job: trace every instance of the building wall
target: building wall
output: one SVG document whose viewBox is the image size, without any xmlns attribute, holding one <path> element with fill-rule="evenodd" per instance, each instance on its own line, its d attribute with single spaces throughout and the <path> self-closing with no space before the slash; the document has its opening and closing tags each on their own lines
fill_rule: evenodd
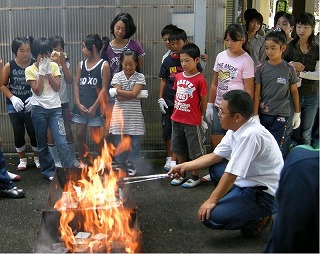
<svg viewBox="0 0 320 254">
<path fill-rule="evenodd" d="M 61 35 L 66 42 L 65 50 L 70 58 L 73 75 L 78 62 L 82 60 L 81 43 L 86 35 L 96 33 L 102 36 L 110 36 L 109 26 L 115 15 L 121 12 L 129 12 L 133 17 L 138 30 L 132 38 L 140 41 L 146 53 L 143 71 L 146 77 L 149 98 L 142 101 L 146 125 L 146 133 L 142 141 L 142 149 L 164 149 L 160 122 L 161 114 L 157 103 L 160 79 L 158 77 L 162 56 L 166 51 L 160 33 L 162 28 L 171 22 L 171 15 L 177 13 L 193 13 L 194 7 L 194 1 L 190 0 L 94 0 L 58 0 L 54 1 L 42 0 L 8 0 L 0 2 L 0 55 L 5 63 L 13 58 L 10 45 L 13 39 L 18 36 L 47 37 L 53 35 Z M 226 1 L 222 0 L 207 0 L 206 27 L 206 38 L 205 42 L 208 59 L 205 75 L 209 88 L 212 80 L 212 70 L 215 57 L 223 48 L 223 35 L 225 27 Z M 8 152 L 15 152 L 12 128 L 6 110 L 3 93 L 0 97 L 0 129 L 3 141 L 3 151 Z M 71 103 L 73 105 L 72 87 L 69 88 Z"/>
</svg>

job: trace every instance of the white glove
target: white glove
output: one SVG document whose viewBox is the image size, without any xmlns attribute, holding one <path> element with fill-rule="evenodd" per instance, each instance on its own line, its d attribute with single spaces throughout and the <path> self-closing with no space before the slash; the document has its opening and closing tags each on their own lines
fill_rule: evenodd
<svg viewBox="0 0 320 254">
<path fill-rule="evenodd" d="M 24 104 L 21 99 L 13 95 L 10 99 L 14 108 L 17 112 L 22 111 L 24 107 Z"/>
<path fill-rule="evenodd" d="M 148 98 L 148 90 L 141 90 L 137 96 L 137 98 Z"/>
<path fill-rule="evenodd" d="M 207 122 L 212 123 L 213 119 L 213 110 L 214 104 L 212 103 L 207 103 L 206 114 L 206 118 Z"/>
<path fill-rule="evenodd" d="M 38 66 L 39 71 L 39 75 L 44 76 L 47 74 L 47 58 L 41 58 L 41 59 Z"/>
<path fill-rule="evenodd" d="M 253 117 L 256 121 L 260 123 L 260 120 L 259 115 L 254 115 Z"/>
<path fill-rule="evenodd" d="M 109 93 L 111 97 L 115 97 L 117 94 L 117 88 L 110 88 L 109 91 Z"/>
<path fill-rule="evenodd" d="M 208 125 L 203 119 L 202 117 L 202 122 L 201 126 L 204 133 L 205 133 L 208 128 Z"/>
<path fill-rule="evenodd" d="M 300 120 L 301 122 L 300 117 L 300 113 L 294 113 L 292 121 L 292 127 L 293 129 L 297 129 L 300 125 Z"/>
<path fill-rule="evenodd" d="M 32 97 L 30 97 L 26 99 L 25 102 L 25 111 L 29 112 L 30 111 L 31 111 L 32 106 L 31 101 Z"/>
<path fill-rule="evenodd" d="M 169 108 L 168 107 L 164 99 L 162 98 L 161 97 L 158 101 L 158 102 L 160 109 L 160 110 L 162 114 L 166 114 L 165 108 Z"/>
<path fill-rule="evenodd" d="M 53 72 L 51 65 L 51 58 L 49 57 L 47 57 L 47 74 L 51 74 L 52 76 Z"/>
</svg>

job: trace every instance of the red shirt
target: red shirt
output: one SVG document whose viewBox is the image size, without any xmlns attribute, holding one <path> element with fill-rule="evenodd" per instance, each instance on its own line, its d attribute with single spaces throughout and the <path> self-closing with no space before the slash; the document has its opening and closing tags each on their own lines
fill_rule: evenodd
<svg viewBox="0 0 320 254">
<path fill-rule="evenodd" d="M 183 71 L 182 73 L 177 74 L 175 80 L 173 88 L 176 91 L 174 103 L 174 109 L 173 113 L 171 117 L 172 120 L 178 122 L 191 125 L 201 125 L 202 121 L 201 104 L 201 96 L 207 96 L 207 86 L 206 81 L 202 74 L 198 73 L 192 76 L 185 76 Z"/>
</svg>

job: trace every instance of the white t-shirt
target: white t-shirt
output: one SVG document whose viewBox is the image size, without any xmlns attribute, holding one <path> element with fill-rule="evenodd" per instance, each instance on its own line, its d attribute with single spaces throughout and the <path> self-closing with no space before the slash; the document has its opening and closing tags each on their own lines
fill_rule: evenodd
<svg viewBox="0 0 320 254">
<path fill-rule="evenodd" d="M 238 176 L 234 184 L 239 187 L 244 187 L 265 186 L 269 188 L 264 191 L 274 196 L 277 190 L 280 176 L 284 163 L 280 149 L 276 141 L 270 132 L 263 126 L 251 117 L 247 122 L 236 131 L 228 130 L 226 134 L 218 146 L 215 148 L 214 153 L 225 158 L 231 158 L 224 171 Z"/>
<path fill-rule="evenodd" d="M 34 105 L 40 106 L 46 109 L 50 109 L 57 108 L 61 107 L 61 103 L 59 95 L 59 93 L 54 91 L 49 83 L 47 77 L 45 77 L 43 90 L 40 96 L 36 95 L 32 89 L 31 90 L 33 95 L 32 97 L 31 104 Z M 26 81 L 38 81 L 39 77 L 39 72 L 38 67 L 34 64 L 32 65 L 27 67 L 25 71 Z M 58 64 L 54 62 L 51 62 L 51 67 L 53 71 L 53 76 L 56 77 L 61 75 L 60 72 Z"/>
<path fill-rule="evenodd" d="M 219 53 L 216 58 L 215 64 L 213 70 L 218 73 L 218 82 L 217 93 L 215 101 L 215 106 L 219 107 L 222 100 L 222 96 L 227 92 L 233 90 L 239 89 L 241 90 L 245 90 L 244 79 L 253 78 L 254 76 L 254 63 L 252 59 L 248 53 L 245 53 L 237 57 L 231 57 L 227 55 L 227 50 L 226 50 Z"/>
<path fill-rule="evenodd" d="M 59 96 L 60 96 L 61 103 L 68 103 L 69 101 L 68 93 L 67 89 L 67 85 L 62 68 L 60 65 L 59 67 L 61 75 L 60 79 L 61 85 L 59 92 Z M 65 63 L 67 64 L 67 68 L 70 68 L 70 64 L 69 62 Z"/>
</svg>

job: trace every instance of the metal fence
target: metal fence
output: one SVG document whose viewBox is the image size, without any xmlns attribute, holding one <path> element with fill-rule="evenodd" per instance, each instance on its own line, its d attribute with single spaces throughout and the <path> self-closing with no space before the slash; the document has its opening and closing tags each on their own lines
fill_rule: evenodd
<svg viewBox="0 0 320 254">
<path fill-rule="evenodd" d="M 146 53 L 143 71 L 146 79 L 149 98 L 143 100 L 143 109 L 146 126 L 146 133 L 142 140 L 142 150 L 163 150 L 164 146 L 160 122 L 161 114 L 157 103 L 160 80 L 158 76 L 162 56 L 166 51 L 160 33 L 164 26 L 172 22 L 174 14 L 194 13 L 194 1 L 190 0 L 83 0 L 57 0 L 53 1 L 41 0 L 7 0 L 0 2 L 0 55 L 5 63 L 14 57 L 11 51 L 11 41 L 18 36 L 48 37 L 52 35 L 61 35 L 65 41 L 65 50 L 70 58 L 73 75 L 78 62 L 82 60 L 81 43 L 86 35 L 96 33 L 102 36 L 111 36 L 109 29 L 112 20 L 119 12 L 127 12 L 131 14 L 137 27 L 137 31 L 132 38 L 138 40 L 142 45 Z M 205 76 L 209 88 L 212 78 L 212 70 L 215 57 L 223 48 L 223 35 L 225 27 L 226 1 L 222 0 L 207 0 L 206 17 L 206 38 L 205 44 L 208 61 L 205 70 Z M 13 133 L 9 118 L 6 111 L 4 94 L 0 95 L 0 129 L 3 141 L 3 151 L 8 152 L 15 152 L 13 140 Z M 71 105 L 73 105 L 72 85 L 69 89 Z"/>
</svg>

